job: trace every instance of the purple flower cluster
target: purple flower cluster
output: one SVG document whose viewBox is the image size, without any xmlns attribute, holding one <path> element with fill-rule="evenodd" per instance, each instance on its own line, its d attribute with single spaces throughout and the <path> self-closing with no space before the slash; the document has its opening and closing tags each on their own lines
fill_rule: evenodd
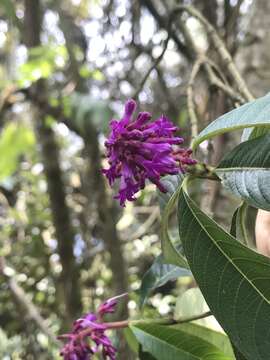
<svg viewBox="0 0 270 360">
<path fill-rule="evenodd" d="M 62 349 L 60 353 L 64 360 L 89 360 L 101 347 L 103 358 L 105 359 L 116 360 L 116 348 L 112 345 L 111 341 L 105 333 L 108 328 L 105 323 L 102 322 L 103 316 L 108 313 L 114 313 L 117 303 L 119 297 L 112 298 L 103 303 L 99 308 L 97 314 L 90 313 L 75 321 L 73 325 L 71 333 L 66 334 L 59 336 L 59 339 L 67 340 L 67 342 Z"/>
<path fill-rule="evenodd" d="M 150 122 L 151 114 L 147 112 L 140 112 L 135 120 L 131 120 L 136 107 L 136 103 L 133 99 L 126 102 L 124 116 L 120 121 L 112 120 L 110 124 L 111 129 L 111 133 L 105 144 L 110 167 L 102 170 L 112 186 L 116 179 L 120 179 L 120 183 L 118 195 L 114 197 L 119 200 L 121 206 L 124 206 L 126 200 L 135 201 L 134 195 L 140 190 L 144 188 L 146 179 L 148 179 L 158 187 L 160 191 L 166 192 L 167 190 L 160 181 L 162 176 L 170 174 L 173 175 L 184 171 L 185 165 L 193 164 L 196 162 L 190 158 L 191 150 L 175 147 L 184 141 L 183 138 L 174 136 L 174 133 L 179 129 L 170 121 L 164 115 L 154 121 Z"/>
</svg>

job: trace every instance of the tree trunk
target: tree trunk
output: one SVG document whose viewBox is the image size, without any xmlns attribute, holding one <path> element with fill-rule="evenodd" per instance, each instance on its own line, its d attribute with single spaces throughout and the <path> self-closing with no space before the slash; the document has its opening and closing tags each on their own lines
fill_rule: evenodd
<svg viewBox="0 0 270 360">
<path fill-rule="evenodd" d="M 45 115 L 40 109 L 36 113 L 35 126 L 37 134 L 41 147 L 41 152 L 48 188 L 48 192 L 52 213 L 52 218 L 55 229 L 58 251 L 62 268 L 60 280 L 60 285 L 62 296 L 62 300 L 65 306 L 62 314 L 67 325 L 72 322 L 81 309 L 81 303 L 79 285 L 79 276 L 73 252 L 74 236 L 71 221 L 70 211 L 67 205 L 65 189 L 62 173 L 60 166 L 59 151 L 53 130 L 45 121 Z M 24 26 L 25 32 L 25 42 L 28 48 L 40 46 L 40 39 L 41 25 L 42 21 L 39 0 L 25 0 L 25 22 Z M 33 85 L 30 91 L 43 97 L 47 95 L 44 81 L 39 81 L 37 84 Z"/>
</svg>

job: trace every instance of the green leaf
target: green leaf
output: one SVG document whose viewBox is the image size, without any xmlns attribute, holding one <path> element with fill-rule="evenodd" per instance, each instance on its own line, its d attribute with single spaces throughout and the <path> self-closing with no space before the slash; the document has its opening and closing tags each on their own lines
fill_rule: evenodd
<svg viewBox="0 0 270 360">
<path fill-rule="evenodd" d="M 196 316 L 209 312 L 209 308 L 199 288 L 197 287 L 195 288 L 191 288 L 187 290 L 181 295 L 177 298 L 175 307 L 174 316 L 174 320 L 179 320 L 184 318 L 188 318 Z M 193 321 L 197 324 L 203 325 L 215 330 L 222 331 L 222 329 L 213 316 L 209 316 Z"/>
<path fill-rule="evenodd" d="M 236 237 L 237 240 L 248 246 L 250 242 L 249 239 L 247 230 L 246 225 L 247 209 L 247 205 L 244 201 L 236 210 L 234 214 L 232 219 L 231 228 L 230 232 L 232 236 Z"/>
<path fill-rule="evenodd" d="M 139 350 L 139 345 L 136 338 L 130 328 L 129 329 L 128 327 L 123 330 L 124 336 L 129 346 L 134 353 L 138 354 Z"/>
<path fill-rule="evenodd" d="M 233 359 L 234 358 L 234 354 L 229 338 L 224 334 L 220 332 L 214 330 L 207 327 L 192 323 L 185 323 L 181 324 L 177 324 L 170 327 L 175 328 L 183 331 L 188 334 L 196 336 L 212 344 L 217 347 L 223 351 L 225 355 L 229 356 Z"/>
<path fill-rule="evenodd" d="M 49 44 L 32 48 L 29 51 L 29 57 L 27 61 L 19 67 L 18 78 L 18 85 L 22 87 L 28 86 L 32 83 L 42 78 L 49 78 L 57 68 L 62 68 L 65 64 L 67 57 L 67 52 L 65 46 L 61 45 L 57 46 Z"/>
<path fill-rule="evenodd" d="M 4 127 L 1 133 L 0 140 L 0 155 L 1 153 L 0 162 L 0 181 L 12 175 L 16 170 L 18 165 L 19 157 L 27 152 L 32 149 L 35 142 L 34 134 L 32 130 L 24 125 L 20 125 L 16 123 L 10 123 Z"/>
<path fill-rule="evenodd" d="M 256 253 L 243 245 L 200 210 L 186 192 L 182 190 L 179 199 L 179 232 L 191 270 L 213 314 L 233 342 L 248 360 L 264 360 L 269 357 L 270 345 L 269 333 L 270 313 L 270 290 L 269 286 L 270 276 L 270 260 L 262 255 Z"/>
<path fill-rule="evenodd" d="M 177 190 L 181 184 L 184 178 L 184 174 L 180 173 L 176 175 L 172 175 L 164 176 L 161 180 L 162 185 L 167 189 L 167 193 L 160 192 L 162 191 L 157 190 L 158 195 L 158 199 L 161 213 L 163 213 L 168 202 L 169 202 L 170 198 Z"/>
<path fill-rule="evenodd" d="M 241 143 L 228 154 L 223 159 L 216 169 L 217 174 L 226 188 L 236 195 L 240 197 L 253 206 L 259 208 L 266 210 L 270 210 L 270 189 L 269 185 L 270 181 L 270 134 L 266 134 L 266 135 Z"/>
<path fill-rule="evenodd" d="M 259 126 L 261 127 L 249 128 L 244 129 L 244 130 L 241 137 L 241 142 L 247 141 L 266 134 L 269 133 L 269 127 L 265 126 Z"/>
<path fill-rule="evenodd" d="M 251 127 L 259 127 L 261 126 L 269 128 L 270 126 L 270 92 L 265 96 L 248 103 L 241 106 L 221 116 L 207 126 L 196 138 L 193 142 L 192 147 L 194 149 L 203 141 L 213 137 L 217 135 L 235 130 L 240 129 Z"/>
<path fill-rule="evenodd" d="M 142 360 L 156 360 L 156 358 L 155 358 L 150 354 L 148 352 L 144 352 L 142 349 L 142 347 L 140 344 L 139 355 L 139 359 Z"/>
<path fill-rule="evenodd" d="M 162 215 L 161 226 L 161 237 L 162 253 L 164 257 L 164 262 L 184 268 L 189 268 L 184 256 L 180 254 L 180 249 L 182 246 L 179 240 L 175 241 L 172 241 L 168 230 L 169 220 L 172 212 L 176 205 L 177 200 L 183 181 L 184 177 L 182 174 L 178 176 L 168 176 L 163 179 L 164 185 L 169 191 L 163 195 L 159 192 L 160 203 Z"/>
<path fill-rule="evenodd" d="M 112 117 L 112 112 L 107 102 L 105 101 L 94 99 L 90 96 L 78 92 L 74 92 L 70 98 L 72 110 L 72 118 L 75 124 L 79 131 L 81 131 L 83 135 L 86 135 L 88 131 L 88 124 L 90 123 L 95 126 L 97 130 L 105 133 L 108 129 L 109 122 Z"/>
<path fill-rule="evenodd" d="M 23 31 L 22 25 L 18 17 L 17 18 L 15 7 L 12 1 L 10 0 L 2 0 L 1 3 L 5 11 L 8 18 L 16 25 L 19 30 Z"/>
<path fill-rule="evenodd" d="M 234 351 L 234 353 L 236 360 L 247 360 L 247 359 L 234 345 L 233 343 L 232 346 L 232 347 Z"/>
<path fill-rule="evenodd" d="M 145 352 L 147 352 L 154 356 L 158 360 L 174 360 L 178 359 L 185 360 L 232 360 L 232 357 L 226 356 L 220 349 L 209 342 L 204 340 L 201 338 L 172 327 L 150 323 L 142 323 L 140 324 L 132 325 L 131 328 Z"/>
<path fill-rule="evenodd" d="M 173 281 L 180 277 L 187 276 L 191 276 L 191 272 L 185 268 L 181 268 L 177 266 L 164 263 L 163 255 L 159 255 L 155 260 L 149 270 L 143 275 L 142 282 L 140 292 L 140 302 L 141 306 L 142 306 L 150 294 L 153 290 L 165 284 L 169 281 Z"/>
</svg>

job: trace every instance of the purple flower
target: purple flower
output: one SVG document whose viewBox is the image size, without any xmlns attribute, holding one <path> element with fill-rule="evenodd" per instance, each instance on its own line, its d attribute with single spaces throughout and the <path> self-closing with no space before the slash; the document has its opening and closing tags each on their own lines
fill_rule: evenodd
<svg viewBox="0 0 270 360">
<path fill-rule="evenodd" d="M 104 314 L 109 313 L 114 313 L 118 302 L 118 299 L 123 297 L 127 295 L 127 293 L 125 293 L 114 297 L 107 300 L 102 304 L 99 306 L 98 311 L 99 316 L 102 318 Z"/>
<path fill-rule="evenodd" d="M 107 313 L 113 313 L 116 308 L 118 298 L 125 296 L 125 294 L 106 300 L 99 308 L 97 314 L 89 313 L 78 319 L 74 322 L 71 333 L 66 334 L 59 336 L 59 339 L 67 340 L 67 343 L 63 347 L 60 353 L 64 360 L 88 360 L 92 358 L 92 355 L 96 353 L 101 347 L 103 358 L 105 359 L 116 360 L 116 349 L 112 344 L 111 340 L 107 336 L 105 332 L 108 328 L 105 323 L 101 322 L 103 315 Z"/>
<path fill-rule="evenodd" d="M 160 191 L 164 192 L 168 191 L 162 184 L 160 180 L 162 176 L 170 174 L 173 175 L 184 171 L 185 165 L 189 165 L 196 162 L 190 158 L 191 150 L 181 149 L 175 147 L 183 142 L 183 138 L 174 136 L 174 134 L 178 129 L 173 123 L 164 116 L 150 123 L 151 114 L 147 112 L 140 112 L 135 120 L 131 120 L 136 107 L 136 103 L 133 99 L 126 102 L 124 116 L 120 121 L 112 120 L 110 124 L 111 132 L 109 137 L 105 144 L 110 167 L 102 170 L 108 179 L 111 187 L 117 178 L 119 181 L 119 190 L 118 195 L 114 197 L 119 200 L 121 206 L 125 206 L 125 200 L 135 201 L 134 195 L 140 190 L 144 188 L 146 179 L 148 179 L 158 187 Z"/>
</svg>

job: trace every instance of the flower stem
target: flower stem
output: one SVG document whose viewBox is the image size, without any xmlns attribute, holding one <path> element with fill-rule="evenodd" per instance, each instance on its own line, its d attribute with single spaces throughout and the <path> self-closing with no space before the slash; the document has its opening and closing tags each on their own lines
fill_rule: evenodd
<svg viewBox="0 0 270 360">
<path fill-rule="evenodd" d="M 113 329 L 127 328 L 129 325 L 133 325 L 145 323 L 154 323 L 162 325 L 172 325 L 181 324 L 201 319 L 205 318 L 212 315 L 211 311 L 208 311 L 201 314 L 189 317 L 185 317 L 180 319 L 155 319 L 133 320 L 128 320 L 128 319 L 121 321 L 112 322 L 108 322 L 102 323 L 106 328 L 106 330 Z M 76 337 L 82 339 L 91 334 L 91 333 L 94 329 L 89 327 L 89 328 L 84 329 L 78 333 Z M 66 334 L 58 336 L 58 339 L 66 339 L 70 338 L 70 334 Z"/>
<path fill-rule="evenodd" d="M 215 167 L 202 163 L 197 163 L 197 164 L 189 166 L 186 169 L 187 173 L 188 173 L 194 177 L 201 178 L 203 178 L 211 180 L 220 181 L 220 178 L 216 175 L 215 171 Z"/>
</svg>

